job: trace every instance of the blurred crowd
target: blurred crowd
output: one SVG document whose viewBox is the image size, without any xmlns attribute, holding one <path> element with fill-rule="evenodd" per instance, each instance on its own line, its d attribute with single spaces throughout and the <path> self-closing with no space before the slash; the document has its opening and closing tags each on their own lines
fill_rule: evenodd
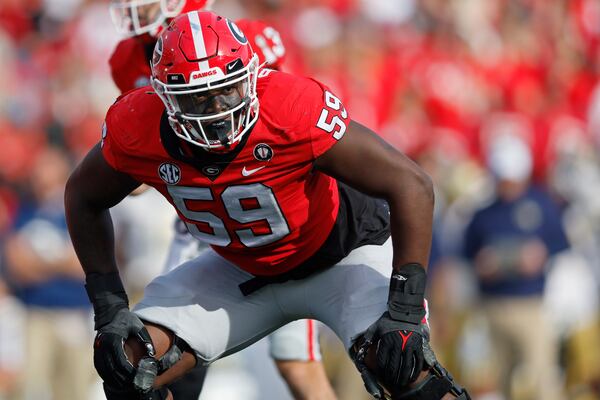
<svg viewBox="0 0 600 400">
<path fill-rule="evenodd" d="M 244 17 L 265 20 L 280 32 L 287 51 L 284 70 L 313 77 L 327 84 L 344 102 L 352 118 L 368 126 L 422 165 L 436 184 L 436 219 L 429 277 L 429 293 L 433 344 L 441 360 L 478 399 L 600 399 L 600 156 L 600 1 L 586 0 L 216 0 L 214 10 L 233 19 Z M 99 140 L 103 116 L 119 92 L 111 80 L 107 61 L 119 38 L 111 23 L 106 0 L 0 0 L 0 51 L 3 67 L 0 76 L 0 399 L 90 399 L 95 377 L 91 361 L 92 323 L 81 270 L 71 248 L 62 211 L 62 194 L 66 178 L 75 163 Z M 158 196 L 144 194 L 114 212 L 124 274 L 131 291 L 138 291 L 162 268 L 161 252 L 169 244 L 172 214 L 165 210 L 148 222 L 148 211 L 164 206 Z M 340 345 L 325 332 L 322 339 L 325 364 L 341 400 L 364 399 L 356 373 L 342 359 Z"/>
</svg>

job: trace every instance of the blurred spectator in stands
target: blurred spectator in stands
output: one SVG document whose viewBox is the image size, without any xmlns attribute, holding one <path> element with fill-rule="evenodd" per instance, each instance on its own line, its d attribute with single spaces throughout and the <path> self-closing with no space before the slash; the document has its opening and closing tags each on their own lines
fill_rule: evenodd
<svg viewBox="0 0 600 400">
<path fill-rule="evenodd" d="M 70 169 L 69 161 L 64 152 L 54 148 L 48 148 L 41 153 L 35 161 L 29 181 L 30 198 L 23 202 L 16 220 L 14 233 L 8 236 L 4 248 L 8 276 L 15 287 L 15 294 L 26 306 L 26 367 L 23 374 L 22 395 L 24 400 L 34 399 L 79 400 L 88 398 L 93 375 L 91 344 L 91 316 L 89 303 L 83 285 L 83 273 L 69 240 L 63 209 L 63 197 L 64 185 Z"/>
<path fill-rule="evenodd" d="M 487 159 L 489 168 L 496 180 L 496 194 L 491 204 L 478 210 L 467 226 L 464 245 L 464 255 L 472 264 L 479 284 L 482 310 L 488 320 L 494 353 L 493 357 L 502 391 L 507 398 L 515 400 L 526 399 L 564 399 L 558 367 L 558 340 L 555 329 L 546 318 L 543 307 L 543 299 L 546 271 L 549 259 L 569 247 L 561 221 L 560 210 L 550 196 L 530 183 L 533 163 L 529 148 L 525 141 L 516 135 L 505 134 L 492 139 L 488 146 Z"/>
<path fill-rule="evenodd" d="M 588 135 L 582 122 L 576 118 L 562 117 L 555 121 L 549 140 L 549 158 L 553 163 L 548 175 L 550 188 L 557 194 L 564 204 L 563 218 L 572 251 L 559 257 L 553 265 L 546 286 L 546 304 L 563 337 L 562 349 L 565 365 L 565 381 L 569 400 L 600 399 L 600 347 L 597 342 L 600 335 L 600 298 L 599 294 L 600 270 L 599 266 L 600 254 L 600 202 L 598 202 L 598 189 L 600 185 L 600 161 L 596 147 L 592 144 L 593 138 Z"/>
<path fill-rule="evenodd" d="M 7 400 L 14 399 L 17 391 L 17 383 L 20 378 L 20 374 L 23 370 L 24 358 L 24 345 L 23 341 L 24 327 L 24 314 L 21 304 L 12 296 L 11 296 L 5 283 L 0 276 L 0 400 Z"/>
<path fill-rule="evenodd" d="M 4 279 L 3 248 L 0 246 L 0 400 L 10 400 L 15 398 L 17 383 L 24 365 L 24 312 L 21 304 L 12 295 Z M 15 193 L 0 182 L 0 244 L 1 244 L 12 226 L 17 207 L 17 201 Z"/>
</svg>

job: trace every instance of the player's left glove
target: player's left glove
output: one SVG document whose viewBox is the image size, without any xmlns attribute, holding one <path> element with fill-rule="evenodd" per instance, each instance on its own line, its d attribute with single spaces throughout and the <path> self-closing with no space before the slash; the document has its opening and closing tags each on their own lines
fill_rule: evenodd
<svg viewBox="0 0 600 400">
<path fill-rule="evenodd" d="M 423 347 L 423 334 L 420 327 L 390 319 L 389 313 L 385 313 L 376 323 L 376 337 L 379 337 L 376 354 L 378 377 L 379 375 L 386 387 L 391 388 L 404 387 L 410 383 L 415 381 L 423 369 L 424 364 Z"/>
<path fill-rule="evenodd" d="M 390 281 L 390 291 L 388 299 L 388 311 L 381 316 L 374 325 L 375 333 L 375 338 L 379 338 L 377 345 L 377 364 L 378 374 L 387 388 L 395 388 L 404 387 L 417 379 L 424 367 L 423 341 L 429 339 L 428 334 L 424 329 L 425 315 L 425 292 L 426 278 L 425 269 L 419 264 L 406 264 L 393 272 Z"/>
<path fill-rule="evenodd" d="M 407 264 L 392 273 L 388 303 L 388 310 L 373 324 L 368 329 L 351 350 L 351 355 L 362 377 L 368 392 L 377 399 L 389 399 L 388 395 L 382 387 L 380 382 L 389 390 L 392 399 L 398 400 L 435 399 L 442 398 L 444 394 L 451 393 L 459 400 L 470 400 L 469 395 L 438 362 L 429 344 L 429 329 L 426 317 L 427 311 L 424 296 L 426 281 L 425 269 L 419 264 Z M 376 369 L 375 374 L 368 368 L 365 360 L 368 350 L 376 344 Z M 409 389 L 408 384 L 418 378 L 422 370 L 430 370 L 424 380 Z"/>
<path fill-rule="evenodd" d="M 428 335 L 425 317 L 426 313 L 424 296 L 426 283 L 426 274 L 424 268 L 418 264 L 407 264 L 392 273 L 388 301 L 388 310 L 367 331 L 377 345 L 376 355 L 377 365 L 377 374 L 385 386 L 392 390 L 403 388 L 416 380 L 424 367 L 425 361 L 423 349 L 424 340 L 428 340 Z"/>
</svg>

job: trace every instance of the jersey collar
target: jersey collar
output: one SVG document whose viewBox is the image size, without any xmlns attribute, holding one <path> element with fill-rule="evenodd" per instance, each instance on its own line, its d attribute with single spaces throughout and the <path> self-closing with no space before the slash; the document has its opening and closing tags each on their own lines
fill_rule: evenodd
<svg viewBox="0 0 600 400">
<path fill-rule="evenodd" d="M 225 153 L 212 153 L 204 150 L 196 146 L 185 144 L 178 138 L 170 125 L 167 114 L 165 109 L 162 115 L 160 125 L 160 136 L 163 147 L 172 158 L 183 162 L 192 166 L 212 181 L 219 177 L 228 165 L 234 160 L 244 147 L 253 129 L 253 126 L 243 136 L 239 143 L 232 151 Z M 185 153 L 182 146 L 186 146 L 192 152 L 191 156 Z"/>
</svg>

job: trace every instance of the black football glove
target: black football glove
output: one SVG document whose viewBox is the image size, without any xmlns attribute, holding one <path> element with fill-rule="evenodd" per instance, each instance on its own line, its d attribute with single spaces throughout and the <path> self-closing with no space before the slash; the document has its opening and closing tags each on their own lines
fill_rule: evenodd
<svg viewBox="0 0 600 400">
<path fill-rule="evenodd" d="M 413 325 L 391 319 L 387 311 L 375 324 L 375 337 L 379 338 L 376 349 L 377 375 L 382 379 L 382 383 L 391 390 L 393 388 L 403 387 L 416 380 L 423 369 L 424 364 L 423 345 L 424 336 L 419 325 Z"/>
<path fill-rule="evenodd" d="M 429 344 L 429 329 L 426 317 L 427 311 L 424 296 L 426 281 L 426 272 L 420 264 L 407 264 L 392 273 L 388 303 L 388 310 L 374 323 L 369 327 L 360 340 L 351 350 L 351 355 L 362 377 L 368 392 L 377 399 L 385 399 L 389 398 L 381 384 L 385 386 L 393 399 L 441 398 L 445 393 L 452 393 L 457 399 L 470 400 L 469 395 L 438 362 Z M 368 368 L 365 359 L 368 351 L 375 343 L 376 369 L 375 373 Z M 415 387 L 408 389 L 408 384 L 415 381 L 424 369 L 429 370 L 429 375 Z"/>
<path fill-rule="evenodd" d="M 426 281 L 426 274 L 424 268 L 418 264 L 406 264 L 392 274 L 388 302 L 388 310 L 368 330 L 376 345 L 377 374 L 388 389 L 392 391 L 403 387 L 416 380 L 426 364 L 424 356 L 424 341 L 429 339 L 424 319 L 426 313 L 424 296 Z"/>
<path fill-rule="evenodd" d="M 154 357 L 155 353 L 151 338 L 142 321 L 128 309 L 128 299 L 117 272 L 105 275 L 95 274 L 89 274 L 86 278 L 86 288 L 89 297 L 94 307 L 95 328 L 97 333 L 94 343 L 94 366 L 106 385 L 116 388 L 133 387 L 142 393 L 151 390 L 153 382 L 158 370 L 157 363 Z M 137 368 L 132 365 L 125 354 L 124 343 L 131 335 L 142 343 L 146 350 L 146 357 L 142 358 Z"/>
</svg>

